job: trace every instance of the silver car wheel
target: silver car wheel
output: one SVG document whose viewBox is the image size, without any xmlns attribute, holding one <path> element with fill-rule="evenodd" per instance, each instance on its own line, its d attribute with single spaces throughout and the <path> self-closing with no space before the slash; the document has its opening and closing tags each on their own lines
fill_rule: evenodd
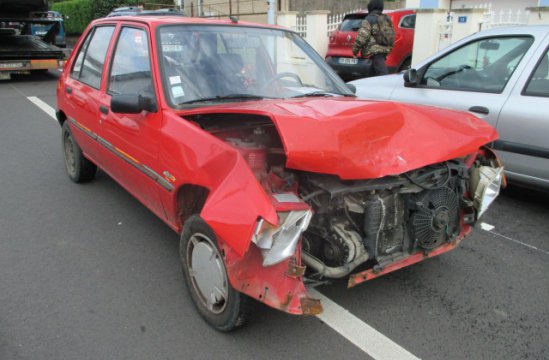
<svg viewBox="0 0 549 360">
<path fill-rule="evenodd" d="M 200 300 L 207 309 L 215 314 L 219 314 L 223 312 L 227 306 L 229 290 L 228 279 L 223 260 L 217 248 L 211 239 L 205 235 L 200 233 L 195 233 L 188 241 L 186 254 L 187 256 L 188 270 L 193 287 Z"/>
<path fill-rule="evenodd" d="M 65 135 L 64 133 L 64 146 L 65 164 L 67 172 L 73 177 L 76 172 L 76 160 L 74 152 L 74 145 L 73 140 L 70 134 L 66 133 Z"/>
</svg>

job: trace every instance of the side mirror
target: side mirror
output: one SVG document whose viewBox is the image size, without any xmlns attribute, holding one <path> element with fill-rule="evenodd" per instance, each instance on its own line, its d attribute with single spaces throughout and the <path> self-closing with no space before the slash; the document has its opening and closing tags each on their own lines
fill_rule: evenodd
<svg viewBox="0 0 549 360">
<path fill-rule="evenodd" d="M 356 94 L 356 86 L 352 84 L 348 83 L 346 84 L 349 90 L 354 94 Z"/>
<path fill-rule="evenodd" d="M 417 70 L 412 68 L 405 71 L 403 75 L 405 86 L 413 86 L 417 85 L 418 79 L 418 77 Z"/>
<path fill-rule="evenodd" d="M 142 112 L 143 110 L 151 112 L 156 112 L 156 107 L 150 98 L 142 96 L 138 94 L 114 94 L 111 99 L 111 111 L 115 113 L 133 114 L 137 114 Z"/>
</svg>

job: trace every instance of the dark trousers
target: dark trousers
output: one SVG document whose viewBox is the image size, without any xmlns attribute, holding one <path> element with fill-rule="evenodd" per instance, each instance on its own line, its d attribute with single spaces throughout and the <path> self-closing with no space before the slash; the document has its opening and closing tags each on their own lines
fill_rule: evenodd
<svg viewBox="0 0 549 360">
<path fill-rule="evenodd" d="M 386 55 L 384 54 L 375 54 L 377 55 L 372 55 L 370 58 L 372 62 L 373 72 L 373 76 L 387 75 L 388 73 L 388 69 L 385 63 Z"/>
</svg>

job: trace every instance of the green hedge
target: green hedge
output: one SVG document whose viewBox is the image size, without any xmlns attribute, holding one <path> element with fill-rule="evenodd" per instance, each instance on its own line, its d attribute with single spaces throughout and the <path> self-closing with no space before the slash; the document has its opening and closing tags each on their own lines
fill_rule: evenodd
<svg viewBox="0 0 549 360">
<path fill-rule="evenodd" d="M 65 32 L 70 35 L 81 34 L 87 26 L 94 18 L 93 14 L 94 12 L 92 0 L 70 0 L 61 2 L 54 3 L 51 8 L 53 11 L 57 11 L 66 16 L 65 25 Z"/>
<path fill-rule="evenodd" d="M 67 34 L 72 35 L 81 34 L 92 20 L 98 18 L 106 16 L 109 13 L 115 8 L 123 6 L 128 6 L 137 4 L 135 0 L 68 0 L 51 4 L 51 10 L 60 12 L 62 14 L 68 17 L 65 22 L 65 30 Z"/>
</svg>

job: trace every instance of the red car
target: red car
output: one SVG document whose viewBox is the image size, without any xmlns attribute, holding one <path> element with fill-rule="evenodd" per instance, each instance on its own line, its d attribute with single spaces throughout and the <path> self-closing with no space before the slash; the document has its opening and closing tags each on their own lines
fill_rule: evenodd
<svg viewBox="0 0 549 360">
<path fill-rule="evenodd" d="M 357 33 L 368 13 L 366 12 L 358 12 L 345 16 L 342 22 L 339 26 L 331 35 L 329 41 L 328 50 L 326 56 L 326 61 L 341 77 L 347 81 L 359 78 L 367 77 L 371 72 L 371 61 L 368 59 L 359 59 L 353 58 L 352 49 Z M 395 28 L 395 42 L 393 50 L 387 57 L 386 62 L 389 72 L 399 72 L 410 68 L 413 46 L 416 15 L 415 10 L 402 9 L 383 12 L 390 17 Z"/>
<path fill-rule="evenodd" d="M 503 172 L 496 158 L 484 145 L 496 140 L 496 131 L 483 121 L 467 113 L 403 104 L 359 100 L 308 44 L 295 33 L 281 28 L 230 21 L 175 17 L 142 17 L 102 18 L 90 24 L 67 61 L 57 87 L 57 115 L 61 128 L 66 172 L 77 183 L 93 180 L 97 166 L 111 176 L 181 236 L 180 249 L 181 263 L 187 287 L 199 313 L 215 328 L 224 332 L 245 324 L 252 299 L 291 314 L 318 314 L 322 309 L 320 302 L 308 296 L 307 286 L 349 276 L 349 287 L 455 248 L 498 194 Z"/>
</svg>

